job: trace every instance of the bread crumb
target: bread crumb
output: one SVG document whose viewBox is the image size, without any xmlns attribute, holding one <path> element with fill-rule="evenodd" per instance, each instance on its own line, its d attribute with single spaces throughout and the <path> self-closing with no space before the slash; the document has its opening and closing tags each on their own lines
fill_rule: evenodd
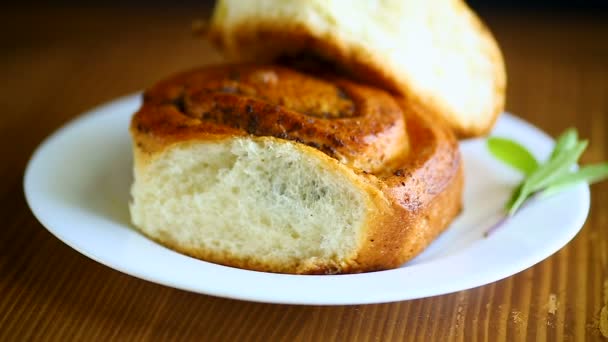
<svg viewBox="0 0 608 342">
<path fill-rule="evenodd" d="M 601 309 L 599 321 L 599 329 L 601 333 L 604 337 L 608 337 L 608 304 Z"/>
<path fill-rule="evenodd" d="M 463 314 L 462 316 L 463 307 L 460 303 L 457 308 L 457 314 L 456 318 L 455 327 L 458 329 L 463 322 Z"/>
<path fill-rule="evenodd" d="M 523 320 L 521 312 L 516 310 L 514 310 L 511 312 L 511 316 L 512 320 L 515 324 L 519 324 L 523 323 L 524 320 Z"/>
<path fill-rule="evenodd" d="M 605 304 L 602 308 L 600 312 L 599 323 L 599 329 L 601 333 L 604 337 L 608 337 L 608 280 L 605 280 L 603 285 L 604 304 Z"/>
<path fill-rule="evenodd" d="M 607 305 L 608 305 L 608 280 L 607 278 L 604 282 L 603 286 L 603 290 L 604 304 Z"/>
<path fill-rule="evenodd" d="M 557 296 L 553 293 L 549 295 L 549 297 L 547 305 L 548 313 L 553 315 L 556 313 L 559 303 L 557 300 Z"/>
</svg>

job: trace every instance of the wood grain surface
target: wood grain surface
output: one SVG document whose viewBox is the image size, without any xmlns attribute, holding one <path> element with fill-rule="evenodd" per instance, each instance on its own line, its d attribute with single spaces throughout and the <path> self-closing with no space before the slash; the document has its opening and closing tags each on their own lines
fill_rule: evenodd
<svg viewBox="0 0 608 342">
<path fill-rule="evenodd" d="M 60 242 L 39 224 L 28 209 L 22 191 L 23 172 L 29 156 L 42 139 L 69 120 L 93 106 L 140 89 L 169 74 L 190 67 L 220 60 L 207 44 L 190 36 L 190 21 L 205 14 L 204 8 L 180 9 L 119 7 L 115 8 L 3 9 L 0 15 L 0 99 L 1 103 L 0 134 L 2 223 L 0 229 L 0 341 L 42 340 L 77 341 L 139 340 L 260 341 L 282 340 L 292 341 L 559 341 L 605 340 L 599 328 L 601 308 L 608 303 L 608 181 L 593 187 L 591 213 L 583 229 L 574 240 L 553 256 L 535 266 L 501 281 L 466 291 L 431 298 L 377 305 L 323 307 L 261 304 L 217 298 L 172 289 L 128 276 L 92 261 Z M 555 136 L 568 126 L 576 126 L 592 143 L 583 157 L 584 162 L 608 161 L 608 16 L 598 15 L 482 13 L 501 44 L 507 62 L 509 79 L 508 109 Z"/>
</svg>

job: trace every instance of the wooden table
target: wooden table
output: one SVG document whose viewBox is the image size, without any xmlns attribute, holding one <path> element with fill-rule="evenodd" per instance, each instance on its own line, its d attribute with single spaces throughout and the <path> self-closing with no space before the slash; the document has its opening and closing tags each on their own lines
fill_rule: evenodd
<svg viewBox="0 0 608 342">
<path fill-rule="evenodd" d="M 22 191 L 22 175 L 29 156 L 42 139 L 64 123 L 94 105 L 143 88 L 166 75 L 182 69 L 220 60 L 207 44 L 190 37 L 190 21 L 203 13 L 205 9 L 121 8 L 74 9 L 4 9 L 1 15 L 0 38 L 1 109 L 0 132 L 2 223 L 0 230 L 0 341 L 32 340 L 145 340 L 168 339 L 199 340 L 330 340 L 417 341 L 602 340 L 598 325 L 600 309 L 608 302 L 608 182 L 592 187 L 592 210 L 584 228 L 569 245 L 542 263 L 502 281 L 466 291 L 431 298 L 386 304 L 327 307 L 260 304 L 211 297 L 164 287 L 125 275 L 88 259 L 56 239 L 37 222 L 26 205 Z M 587 163 L 608 160 L 608 17 L 595 16 L 483 13 L 502 46 L 509 70 L 508 109 L 555 135 L 573 124 L 592 142 L 582 160 Z"/>
</svg>

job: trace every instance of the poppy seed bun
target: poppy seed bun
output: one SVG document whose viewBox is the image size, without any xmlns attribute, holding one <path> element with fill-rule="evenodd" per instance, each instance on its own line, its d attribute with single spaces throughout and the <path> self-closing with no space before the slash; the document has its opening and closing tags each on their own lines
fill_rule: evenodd
<svg viewBox="0 0 608 342">
<path fill-rule="evenodd" d="M 316 274 L 363 272 L 397 267 L 416 255 L 447 227 L 461 208 L 462 172 L 457 142 L 448 128 L 381 90 L 332 76 L 320 77 L 273 65 L 228 65 L 203 68 L 180 74 L 160 82 L 145 93 L 143 105 L 133 118 L 131 125 L 135 161 L 131 213 L 135 226 L 147 236 L 175 250 L 205 260 L 233 267 L 281 273 Z"/>
</svg>

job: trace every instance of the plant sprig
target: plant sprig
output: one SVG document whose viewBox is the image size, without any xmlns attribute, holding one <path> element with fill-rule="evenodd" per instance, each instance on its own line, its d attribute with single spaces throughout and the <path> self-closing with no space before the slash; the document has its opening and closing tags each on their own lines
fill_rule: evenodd
<svg viewBox="0 0 608 342">
<path fill-rule="evenodd" d="M 590 184 L 598 182 L 608 178 L 608 163 L 601 163 L 577 168 L 577 162 L 588 145 L 588 141 L 579 139 L 575 128 L 570 128 L 559 136 L 550 157 L 544 163 L 540 163 L 524 146 L 510 139 L 499 137 L 490 137 L 487 141 L 487 147 L 494 157 L 524 174 L 525 178 L 514 190 L 510 199 L 505 206 L 506 216 L 512 216 L 527 201 L 533 196 L 538 195 L 542 198 L 555 194 L 575 184 L 583 182 Z"/>
</svg>

